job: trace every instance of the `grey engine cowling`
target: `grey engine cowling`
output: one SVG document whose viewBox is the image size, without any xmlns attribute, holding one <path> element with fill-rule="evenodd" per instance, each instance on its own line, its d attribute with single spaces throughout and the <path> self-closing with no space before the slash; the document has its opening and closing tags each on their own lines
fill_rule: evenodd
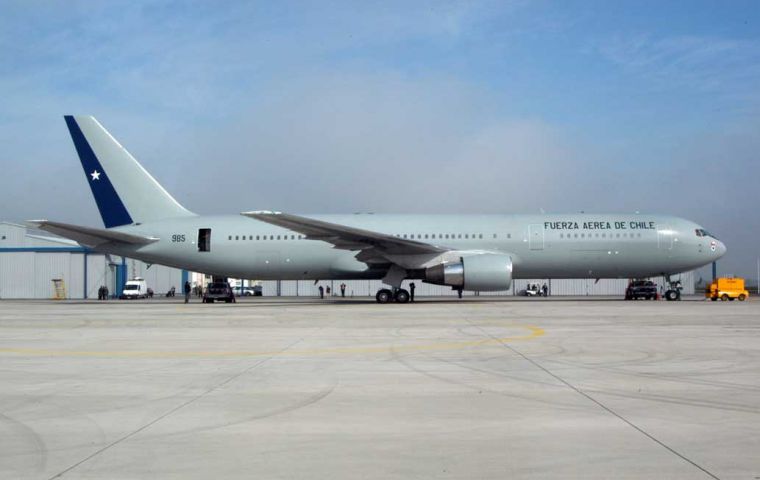
<svg viewBox="0 0 760 480">
<path fill-rule="evenodd" d="M 440 285 L 447 285 L 472 291 L 498 291 L 510 289 L 513 268 L 511 256 L 503 254 L 495 254 L 485 253 L 476 255 L 461 257 L 459 263 L 451 263 L 441 264 L 425 269 L 425 282 Z"/>
</svg>

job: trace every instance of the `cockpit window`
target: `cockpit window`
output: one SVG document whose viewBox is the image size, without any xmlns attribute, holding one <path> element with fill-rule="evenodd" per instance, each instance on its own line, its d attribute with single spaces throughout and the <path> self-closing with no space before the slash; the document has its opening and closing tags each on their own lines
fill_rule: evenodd
<svg viewBox="0 0 760 480">
<path fill-rule="evenodd" d="M 703 229 L 697 229 L 695 230 L 697 238 L 698 237 L 707 237 L 705 236 L 711 237 L 717 240 L 717 237 L 709 232 Z"/>
</svg>

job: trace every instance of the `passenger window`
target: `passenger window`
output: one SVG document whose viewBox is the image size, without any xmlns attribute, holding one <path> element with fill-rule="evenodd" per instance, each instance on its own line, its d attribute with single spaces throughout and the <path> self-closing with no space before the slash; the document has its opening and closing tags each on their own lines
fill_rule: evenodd
<svg viewBox="0 0 760 480">
<path fill-rule="evenodd" d="M 483 238 L 483 234 L 479 234 L 479 239 L 482 239 Z"/>
<path fill-rule="evenodd" d="M 232 235 L 228 236 L 228 240 L 232 240 L 232 236 L 230 236 Z"/>
<path fill-rule="evenodd" d="M 497 238 L 497 234 L 493 234 L 493 238 L 496 239 Z"/>
<path fill-rule="evenodd" d="M 260 241 L 260 237 L 258 234 L 256 237 L 257 242 L 259 239 Z"/>
<path fill-rule="evenodd" d="M 469 234 L 465 234 L 465 239 L 469 239 Z"/>
<path fill-rule="evenodd" d="M 236 235 L 235 238 L 236 241 L 239 240 L 239 236 Z"/>
</svg>

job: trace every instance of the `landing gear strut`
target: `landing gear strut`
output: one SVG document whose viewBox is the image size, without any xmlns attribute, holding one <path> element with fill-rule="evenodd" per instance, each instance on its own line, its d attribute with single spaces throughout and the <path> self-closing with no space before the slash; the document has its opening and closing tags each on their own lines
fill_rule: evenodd
<svg viewBox="0 0 760 480">
<path fill-rule="evenodd" d="M 664 293 L 664 296 L 667 301 L 681 301 L 681 294 L 682 286 L 680 280 L 671 280 L 670 275 L 666 275 L 666 280 L 670 288 Z"/>
<path fill-rule="evenodd" d="M 410 299 L 410 295 L 408 291 L 404 289 L 399 288 L 394 291 L 387 289 L 381 289 L 377 292 L 376 297 L 376 301 L 379 303 L 388 303 L 395 300 L 395 302 L 400 303 L 407 303 Z"/>
</svg>

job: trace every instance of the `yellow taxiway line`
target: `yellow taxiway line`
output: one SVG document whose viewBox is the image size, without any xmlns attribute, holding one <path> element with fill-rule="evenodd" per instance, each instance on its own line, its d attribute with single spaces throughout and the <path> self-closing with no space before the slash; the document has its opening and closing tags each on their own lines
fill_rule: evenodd
<svg viewBox="0 0 760 480">
<path fill-rule="evenodd" d="M 510 325 L 529 331 L 524 335 L 490 338 L 456 342 L 440 342 L 423 344 L 397 345 L 380 345 L 302 349 L 297 349 L 281 351 L 276 350 L 262 351 L 235 350 L 229 351 L 217 350 L 207 351 L 177 351 L 117 350 L 113 351 L 97 350 L 72 350 L 21 348 L 0 348 L 0 354 L 29 356 L 67 357 L 173 358 L 214 358 L 237 357 L 278 356 L 298 357 L 306 356 L 360 354 L 387 353 L 392 351 L 399 352 L 408 352 L 446 350 L 454 350 L 475 347 L 487 346 L 533 339 L 544 335 L 545 331 L 539 327 L 528 325 Z"/>
</svg>

